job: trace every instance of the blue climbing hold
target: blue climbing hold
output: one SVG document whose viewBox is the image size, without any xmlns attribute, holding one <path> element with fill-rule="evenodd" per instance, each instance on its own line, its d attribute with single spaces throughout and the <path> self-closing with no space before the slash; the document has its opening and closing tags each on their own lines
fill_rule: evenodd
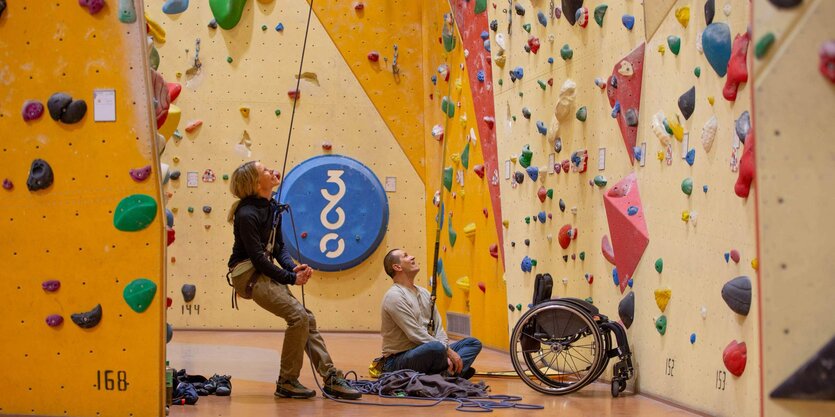
<svg viewBox="0 0 835 417">
<path fill-rule="evenodd" d="M 619 286 L 619 277 L 618 273 L 617 268 L 613 268 L 612 273 L 615 286 Z"/>
<path fill-rule="evenodd" d="M 182 13 L 188 8 L 189 4 L 189 0 L 167 0 L 163 6 L 162 11 L 166 14 L 177 14 Z"/>
<path fill-rule="evenodd" d="M 489 33 L 485 30 L 486 31 L 482 31 L 482 34 L 481 32 L 480 36 L 482 40 L 486 40 L 489 39 Z"/>
<path fill-rule="evenodd" d="M 690 342 L 691 344 L 695 344 L 696 340 L 696 335 L 695 333 L 691 333 L 690 338 Z"/>
<path fill-rule="evenodd" d="M 539 121 L 538 122 L 537 120 L 536 125 L 538 132 L 542 135 L 546 135 L 547 133 L 547 128 L 544 123 L 545 122 Z"/>
<path fill-rule="evenodd" d="M 622 22 L 623 24 L 627 29 L 631 31 L 633 29 L 635 22 L 635 17 L 631 15 L 625 14 L 622 18 Z"/>
<path fill-rule="evenodd" d="M 547 27 L 547 20 L 545 14 L 541 11 L 539 11 L 537 15 L 537 18 L 540 24 L 546 27 Z"/>
<path fill-rule="evenodd" d="M 553 57 L 549 57 L 547 60 L 547 61 L 549 64 L 553 64 L 554 63 L 554 59 Z"/>
<path fill-rule="evenodd" d="M 616 101 L 611 113 L 611 117 L 613 118 L 617 118 L 620 112 L 621 108 L 619 101 Z"/>
<path fill-rule="evenodd" d="M 165 209 L 166 217 L 166 223 L 168 227 L 174 227 L 174 216 L 172 211 L 167 208 Z"/>
<path fill-rule="evenodd" d="M 275 31 L 280 32 L 282 32 L 284 29 L 284 27 L 282 23 L 278 23 L 275 27 Z"/>
<path fill-rule="evenodd" d="M 637 146 L 633 147 L 633 154 L 634 158 L 640 162 L 643 158 L 642 148 L 640 146 Z"/>
<path fill-rule="evenodd" d="M 690 149 L 687 153 L 685 159 L 687 163 L 691 166 L 694 164 L 695 158 L 695 149 Z"/>
<path fill-rule="evenodd" d="M 731 51 L 732 45 L 731 34 L 728 24 L 721 22 L 714 22 L 707 26 L 702 35 L 702 42 L 704 53 L 711 66 L 720 77 L 724 77 L 727 72 L 729 60 L 731 56 Z"/>
<path fill-rule="evenodd" d="M 491 52 L 491 44 L 489 39 L 487 40 L 485 40 L 483 44 L 484 48 L 487 52 Z"/>
<path fill-rule="evenodd" d="M 432 75 L 431 78 L 431 82 L 432 80 L 433 85 L 437 85 L 437 77 L 436 75 Z"/>
<path fill-rule="evenodd" d="M 633 278 L 629 278 L 628 283 L 628 285 L 631 289 L 633 286 Z"/>
<path fill-rule="evenodd" d="M 477 77 L 478 81 L 483 82 L 484 82 L 485 78 L 485 74 L 484 70 L 479 70 L 477 74 Z"/>
<path fill-rule="evenodd" d="M 531 272 L 532 270 L 532 264 L 531 259 L 527 256 L 525 256 L 522 261 L 521 264 L 521 268 L 523 272 Z"/>
<path fill-rule="evenodd" d="M 539 171 L 538 167 L 533 166 L 529 166 L 526 170 L 527 173 L 529 177 L 530 177 L 532 181 L 536 181 L 538 179 Z"/>
<path fill-rule="evenodd" d="M 637 206 L 631 205 L 633 206 L 629 206 L 627 210 L 627 214 L 630 216 L 633 216 L 638 213 L 639 210 Z"/>
<path fill-rule="evenodd" d="M 520 66 L 521 67 L 517 67 L 510 72 L 512 82 L 513 81 L 517 79 L 522 79 L 524 75 L 524 71 L 522 67 Z"/>
<path fill-rule="evenodd" d="M 703 188 L 703 192 L 706 193 L 708 192 L 708 185 L 704 185 Z"/>
<path fill-rule="evenodd" d="M 727 264 L 729 262 L 730 258 L 730 254 L 729 252 L 725 252 L 724 254 L 724 258 Z"/>
<path fill-rule="evenodd" d="M 540 211 L 537 216 L 537 218 L 541 223 L 545 223 L 547 218 L 545 211 Z"/>
</svg>

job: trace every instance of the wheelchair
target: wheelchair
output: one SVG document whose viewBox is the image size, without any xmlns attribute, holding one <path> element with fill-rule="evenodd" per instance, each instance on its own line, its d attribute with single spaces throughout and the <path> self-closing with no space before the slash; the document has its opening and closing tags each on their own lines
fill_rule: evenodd
<svg viewBox="0 0 835 417">
<path fill-rule="evenodd" d="M 616 398 L 626 387 L 626 382 L 634 376 L 630 350 L 625 330 L 621 324 L 611 321 L 589 302 L 574 298 L 551 299 L 553 283 L 552 277 L 548 273 L 536 275 L 532 307 L 519 320 L 512 332 L 510 351 L 512 363 L 516 372 L 527 385 L 539 392 L 552 395 L 562 395 L 574 392 L 594 381 L 605 371 L 611 358 L 617 357 L 619 361 L 614 365 L 611 386 L 611 395 Z M 612 334 L 618 346 L 612 349 Z"/>
</svg>

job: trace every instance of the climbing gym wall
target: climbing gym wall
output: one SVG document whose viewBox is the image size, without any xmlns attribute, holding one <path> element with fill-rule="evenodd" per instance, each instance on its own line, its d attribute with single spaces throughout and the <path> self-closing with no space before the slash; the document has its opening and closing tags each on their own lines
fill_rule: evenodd
<svg viewBox="0 0 835 417">
<path fill-rule="evenodd" d="M 2 354 L 0 362 L 6 384 L 0 397 L 0 414 L 55 415 L 109 415 L 160 416 L 163 412 L 163 354 L 165 273 L 162 204 L 155 132 L 143 17 L 136 13 L 139 1 L 110 2 L 102 9 L 97 1 L 56 0 L 52 1 L 0 1 L 0 79 L 4 92 L 0 98 L 0 129 L 5 132 L 0 159 L 1 196 L 0 215 L 4 239 L 0 246 L 0 260 L 5 268 L 0 290 L 10 298 L 0 323 Z"/>
<path fill-rule="evenodd" d="M 758 287 L 756 266 L 755 191 L 737 178 L 747 170 L 744 154 L 751 113 L 751 90 L 744 81 L 750 8 L 749 1 L 560 1 L 546 2 L 516 1 L 490 8 L 496 120 L 505 231 L 509 320 L 512 326 L 530 304 L 535 275 L 549 273 L 554 279 L 554 296 L 588 299 L 610 318 L 626 324 L 637 371 L 635 390 L 713 414 L 742 416 L 758 413 L 759 369 L 758 302 L 750 302 Z"/>
<path fill-rule="evenodd" d="M 826 275 L 835 267 L 831 254 L 831 236 L 835 231 L 828 220 L 828 210 L 835 202 L 827 188 L 834 180 L 830 164 L 833 153 L 831 117 L 835 104 L 835 33 L 831 19 L 835 14 L 835 3 L 826 0 L 786 1 L 756 0 L 754 4 L 754 37 L 756 56 L 754 62 L 757 187 L 759 192 L 760 239 L 763 319 L 763 405 L 766 416 L 815 416 L 835 414 L 832 398 L 832 360 L 835 355 L 835 323 L 827 318 L 831 316 L 831 301 L 835 291 L 835 283 Z"/>
<path fill-rule="evenodd" d="M 209 25 L 214 16 L 208 2 L 191 2 L 186 10 L 172 14 L 164 13 L 164 1 L 146 1 L 144 13 L 160 27 L 153 43 L 161 56 L 159 70 L 167 80 L 181 84 L 183 92 L 174 104 L 181 109 L 181 121 L 162 157 L 180 177 L 166 186 L 177 239 L 168 249 L 169 295 L 173 301 L 168 320 L 177 328 L 208 329 L 283 329 L 286 323 L 247 300 L 239 300 L 240 310 L 232 310 L 225 276 L 233 242 L 232 225 L 225 220 L 232 201 L 228 177 L 243 161 L 258 160 L 272 168 L 282 169 L 290 122 L 309 7 L 305 1 L 246 1 L 238 23 L 225 30 L 227 19 L 220 17 L 216 28 Z M 335 36 L 332 40 L 315 13 L 310 23 L 286 172 L 309 158 L 324 155 L 342 155 L 356 159 L 372 170 L 381 183 L 388 184 L 389 231 L 374 253 L 361 265 L 339 272 L 318 271 L 304 288 L 307 307 L 316 314 L 318 328 L 329 330 L 379 331 L 379 304 L 391 281 L 383 271 L 382 260 L 389 247 L 408 247 L 425 267 L 424 230 L 423 151 L 421 107 L 405 106 L 399 101 L 420 97 L 421 91 L 398 88 L 399 97 L 375 102 L 378 96 L 393 89 L 391 49 L 379 44 L 380 60 L 370 63 L 365 52 L 347 61 Z M 403 36 L 398 64 L 401 80 L 420 80 L 422 65 L 408 41 L 420 37 L 417 26 Z M 344 3 L 339 18 L 361 23 L 363 15 Z M 362 65 L 376 90 L 364 90 L 364 79 L 351 72 L 354 65 Z M 355 48 L 363 42 L 352 33 L 341 33 Z M 194 297 L 187 301 L 181 289 L 194 285 Z M 402 132 L 410 134 L 406 142 L 397 142 Z M 294 294 L 301 299 L 301 289 L 292 287 Z M 388 112 L 399 112 L 392 120 Z"/>
</svg>

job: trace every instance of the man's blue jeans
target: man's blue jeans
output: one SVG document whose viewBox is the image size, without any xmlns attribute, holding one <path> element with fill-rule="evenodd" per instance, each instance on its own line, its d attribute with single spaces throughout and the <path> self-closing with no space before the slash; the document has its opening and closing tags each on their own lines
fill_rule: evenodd
<svg viewBox="0 0 835 417">
<path fill-rule="evenodd" d="M 438 374 L 448 370 L 446 349 L 442 343 L 437 341 L 424 344 L 413 349 L 390 356 L 384 361 L 383 372 L 391 372 L 403 369 L 409 369 L 426 374 Z M 472 337 L 467 337 L 448 346 L 461 357 L 463 365 L 462 374 L 469 369 L 482 348 L 481 342 L 477 339 Z"/>
</svg>

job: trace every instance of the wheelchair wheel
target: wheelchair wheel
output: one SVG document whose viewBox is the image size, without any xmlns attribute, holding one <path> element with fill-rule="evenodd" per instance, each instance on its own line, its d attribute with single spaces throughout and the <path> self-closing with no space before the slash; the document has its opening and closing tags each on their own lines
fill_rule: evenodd
<svg viewBox="0 0 835 417">
<path fill-rule="evenodd" d="M 604 337 L 593 319 L 585 312 L 573 305 L 555 300 L 538 305 L 523 315 L 514 328 L 511 340 L 511 359 L 516 372 L 526 384 L 535 390 L 546 394 L 559 395 L 571 393 L 583 387 L 597 378 L 605 367 Z"/>
</svg>

